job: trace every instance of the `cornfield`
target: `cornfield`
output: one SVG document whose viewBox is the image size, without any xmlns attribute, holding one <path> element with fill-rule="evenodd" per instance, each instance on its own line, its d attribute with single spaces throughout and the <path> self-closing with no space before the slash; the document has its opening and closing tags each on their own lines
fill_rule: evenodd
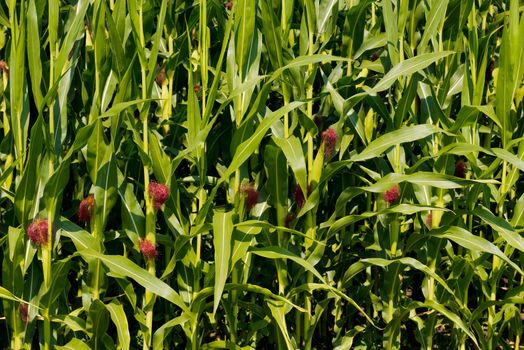
<svg viewBox="0 0 524 350">
<path fill-rule="evenodd" d="M 0 3 L 0 189 L 0 349 L 433 349 L 522 349 L 524 306 L 524 3 L 517 0 L 184 0 L 6 0 Z"/>
</svg>

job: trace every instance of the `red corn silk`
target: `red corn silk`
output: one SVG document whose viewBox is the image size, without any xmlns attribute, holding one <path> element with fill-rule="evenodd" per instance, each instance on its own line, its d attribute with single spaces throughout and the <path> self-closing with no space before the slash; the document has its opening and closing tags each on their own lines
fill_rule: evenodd
<svg viewBox="0 0 524 350">
<path fill-rule="evenodd" d="M 45 219 L 36 219 L 28 226 L 27 233 L 28 237 L 32 243 L 38 246 L 46 245 L 48 238 L 48 221 Z"/>
<path fill-rule="evenodd" d="M 314 122 L 319 130 L 321 129 L 322 125 L 322 117 L 318 114 L 313 118 Z"/>
<path fill-rule="evenodd" d="M 289 213 L 286 217 L 285 222 L 285 227 L 289 228 L 291 223 L 296 219 L 296 217 L 293 213 Z"/>
<path fill-rule="evenodd" d="M 429 212 L 426 218 L 426 224 L 429 229 L 431 229 L 433 224 L 432 217 L 432 212 Z"/>
<path fill-rule="evenodd" d="M 391 205 L 397 201 L 399 196 L 399 192 L 398 185 L 396 184 L 384 193 L 384 198 L 388 205 Z"/>
<path fill-rule="evenodd" d="M 321 138 L 325 148 L 324 149 L 325 155 L 326 157 L 330 157 L 333 153 L 335 149 L 337 141 L 337 136 L 336 131 L 332 128 L 330 128 L 321 133 Z"/>
<path fill-rule="evenodd" d="M 455 176 L 461 178 L 466 178 L 466 175 L 468 170 L 467 165 L 465 161 L 461 159 L 460 159 L 456 162 L 455 167 L 454 177 Z"/>
<path fill-rule="evenodd" d="M 253 185 L 250 184 L 242 186 L 241 191 L 244 194 L 245 198 L 245 204 L 248 210 L 251 210 L 258 202 L 259 198 L 259 194 L 257 190 L 255 189 Z"/>
<path fill-rule="evenodd" d="M 95 204 L 94 195 L 89 195 L 89 196 L 83 199 L 80 204 L 78 209 L 77 214 L 79 220 L 85 222 L 90 222 L 94 212 Z"/>
<path fill-rule="evenodd" d="M 146 259 L 155 259 L 158 255 L 158 253 L 155 246 L 151 241 L 147 239 L 144 239 L 139 241 L 139 248 L 141 252 Z"/>
<path fill-rule="evenodd" d="M 28 309 L 28 305 L 23 303 L 20 303 L 19 306 L 19 312 L 23 323 L 27 325 L 29 322 L 29 316 Z"/>
<path fill-rule="evenodd" d="M 294 198 L 298 208 L 300 209 L 304 206 L 305 202 L 305 198 L 302 190 L 300 186 L 297 184 L 294 191 Z"/>
<path fill-rule="evenodd" d="M 7 74 L 9 73 L 9 70 L 7 64 L 4 60 L 0 60 L 0 71 Z"/>
<path fill-rule="evenodd" d="M 155 78 L 156 83 L 161 87 L 166 79 L 166 73 L 164 68 L 160 68 L 157 75 Z M 159 68 L 158 64 L 157 67 L 158 68 Z"/>
<path fill-rule="evenodd" d="M 150 182 L 149 187 L 149 194 L 153 201 L 154 208 L 156 209 L 160 209 L 164 203 L 165 203 L 169 196 L 169 191 L 168 187 L 164 184 L 159 183 L 152 181 L 154 182 Z"/>
</svg>

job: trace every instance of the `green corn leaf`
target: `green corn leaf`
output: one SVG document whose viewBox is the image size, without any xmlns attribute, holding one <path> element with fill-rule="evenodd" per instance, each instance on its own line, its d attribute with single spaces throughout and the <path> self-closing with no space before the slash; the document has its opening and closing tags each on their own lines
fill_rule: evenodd
<svg viewBox="0 0 524 350">
<path fill-rule="evenodd" d="M 369 37 L 365 39 L 359 48 L 355 53 L 353 58 L 356 60 L 356 59 L 360 58 L 363 53 L 367 51 L 379 48 L 385 46 L 387 43 L 387 38 L 386 33 L 380 33 L 380 34 Z"/>
<path fill-rule="evenodd" d="M 152 165 L 153 171 L 157 180 L 162 183 L 169 183 L 171 176 L 171 161 L 163 149 L 160 141 L 154 133 L 150 132 L 149 137 L 150 157 L 151 155 Z"/>
<path fill-rule="evenodd" d="M 261 28 L 264 35 L 264 38 L 268 52 L 268 55 L 272 65 L 275 69 L 284 66 L 281 38 L 279 31 L 279 26 L 272 7 L 272 1 L 264 0 L 259 2 L 262 24 Z"/>
<path fill-rule="evenodd" d="M 301 142 L 298 138 L 294 136 L 290 136 L 289 138 L 283 138 L 274 136 L 272 139 L 282 151 L 286 158 L 288 163 L 293 171 L 296 180 L 298 184 L 302 189 L 303 193 L 307 193 L 307 179 L 306 164 Z"/>
<path fill-rule="evenodd" d="M 265 166 L 266 174 L 268 179 L 267 184 L 267 189 L 270 195 L 268 202 L 276 209 L 277 217 L 277 221 L 280 226 L 284 226 L 287 214 L 288 214 L 287 204 L 288 194 L 288 186 L 287 181 L 281 181 L 288 178 L 288 166 L 283 152 L 277 147 L 270 145 L 266 145 L 264 153 Z"/>
<path fill-rule="evenodd" d="M 476 236 L 464 229 L 459 227 L 452 227 L 454 226 L 444 229 L 443 232 L 436 232 L 434 231 L 430 232 L 431 235 L 437 237 L 451 240 L 452 241 L 467 249 L 477 252 L 485 252 L 497 256 L 512 267 L 522 275 L 524 274 L 520 267 L 512 261 L 497 247 L 492 243 L 482 237 Z"/>
<path fill-rule="evenodd" d="M 90 305 L 87 314 L 88 314 L 87 321 L 87 326 L 90 331 L 93 335 L 88 343 L 92 347 L 97 348 L 101 346 L 104 341 L 109 324 L 109 314 L 102 301 L 95 299 Z"/>
<path fill-rule="evenodd" d="M 309 237 L 305 233 L 298 231 L 294 229 L 282 226 L 276 226 L 266 221 L 256 220 L 245 220 L 234 225 L 237 229 L 246 235 L 257 235 L 263 232 L 260 228 L 268 229 L 270 233 L 273 231 L 279 231 L 286 232 L 303 237 Z M 311 239 L 318 245 L 326 245 L 321 241 L 310 237 L 307 239 Z"/>
<path fill-rule="evenodd" d="M 87 146 L 86 156 L 88 168 L 91 180 L 91 181 L 96 184 L 98 172 L 102 165 L 108 151 L 108 147 L 106 143 L 105 138 L 103 126 L 101 120 L 96 120 L 94 123 L 94 127 L 92 136 L 89 139 Z"/>
<path fill-rule="evenodd" d="M 28 41 L 30 41 L 27 48 L 28 62 L 32 89 L 36 106 L 41 106 L 42 104 L 43 97 L 40 84 L 42 80 L 42 64 L 40 48 L 40 37 L 39 26 L 36 9 L 35 0 L 30 0 L 28 6 L 28 15 L 27 19 Z"/>
<path fill-rule="evenodd" d="M 511 222 L 511 225 L 514 227 L 524 226 L 524 193 L 516 202 L 513 215 Z"/>
<path fill-rule="evenodd" d="M 461 317 L 444 306 L 434 301 L 428 300 L 424 302 L 420 302 L 416 301 L 412 302 L 406 307 L 402 310 L 404 317 L 408 315 L 410 311 L 419 308 L 429 308 L 434 310 L 438 312 L 443 315 L 451 321 L 467 335 L 471 339 L 478 349 L 480 349 L 477 339 L 474 334 L 467 326 L 462 320 Z M 387 328 L 398 327 L 402 319 L 401 317 L 397 317 L 389 324 Z M 388 340 L 393 344 L 393 337 Z M 388 328 L 384 333 L 390 333 Z"/>
<path fill-rule="evenodd" d="M 338 0 L 330 0 L 326 1 L 322 1 L 319 6 L 317 13 L 317 26 L 316 31 L 320 34 L 325 34 L 328 28 L 329 21 L 333 16 L 336 18 L 339 2 Z"/>
<path fill-rule="evenodd" d="M 110 212 L 117 200 L 117 186 L 118 188 L 116 165 L 111 153 L 107 153 L 109 159 L 105 162 L 102 165 L 98 171 L 96 184 L 94 189 L 95 207 L 95 213 L 94 220 L 99 220 L 98 226 L 102 231 L 105 226 Z"/>
<path fill-rule="evenodd" d="M 162 33 L 164 29 L 164 24 L 167 12 L 168 0 L 162 0 L 160 4 L 160 8 L 156 19 L 157 23 L 155 34 L 154 32 L 153 42 L 149 51 L 149 61 L 147 81 L 147 88 L 150 92 L 156 75 L 155 70 L 156 65 L 160 47 L 161 41 Z"/>
<path fill-rule="evenodd" d="M 501 149 L 495 148 L 490 150 L 499 158 L 513 165 L 519 169 L 519 170 L 524 171 L 524 161 L 519 158 L 508 151 L 504 149 Z"/>
<path fill-rule="evenodd" d="M 61 45 L 59 53 L 56 59 L 54 76 L 57 77 L 61 77 L 63 67 L 65 66 L 72 49 L 75 42 L 78 38 L 81 31 L 84 27 L 84 18 L 88 8 L 89 2 L 88 0 L 81 0 L 77 2 L 75 11 L 71 11 L 70 15 L 72 19 L 70 27 L 65 36 Z M 50 42 L 53 43 L 53 40 Z"/>
<path fill-rule="evenodd" d="M 417 48 L 418 52 L 424 52 L 430 39 L 437 35 L 439 26 L 444 19 L 446 14 L 446 10 L 449 2 L 449 0 L 437 0 L 431 4 L 431 9 L 426 15 L 426 23 L 424 32 L 422 37 L 419 43 Z"/>
<path fill-rule="evenodd" d="M 56 228 L 59 232 L 61 236 L 69 237 L 73 243 L 77 251 L 88 249 L 99 250 L 100 248 L 99 244 L 96 240 L 92 235 L 64 217 L 60 217 L 55 223 L 56 224 Z"/>
<path fill-rule="evenodd" d="M 107 110 L 98 117 L 98 119 L 101 119 L 115 116 L 126 110 L 131 107 L 152 101 L 154 100 L 152 99 L 137 99 L 137 100 L 121 102 L 114 104 Z"/>
<path fill-rule="evenodd" d="M 153 293 L 173 303 L 189 315 L 193 315 L 178 293 L 165 283 L 137 265 L 130 260 L 123 256 L 113 255 L 105 255 L 90 249 L 86 249 L 78 252 L 79 255 L 87 259 L 99 259 L 112 273 L 130 278 Z"/>
<path fill-rule="evenodd" d="M 343 285 L 347 285 L 350 279 L 360 272 L 365 270 L 369 266 L 375 266 L 386 267 L 394 263 L 398 263 L 409 266 L 420 271 L 433 278 L 440 284 L 452 295 L 454 294 L 453 290 L 450 288 L 443 278 L 438 275 L 427 266 L 423 264 L 419 261 L 415 259 L 407 257 L 399 258 L 400 259 L 389 260 L 378 258 L 373 258 L 363 259 L 357 262 L 350 266 L 344 275 L 343 280 Z"/>
<path fill-rule="evenodd" d="M 351 160 L 355 162 L 367 160 L 379 156 L 391 147 L 403 143 L 416 141 L 424 138 L 439 132 L 440 130 L 433 125 L 427 124 L 423 124 L 419 125 L 409 126 L 388 133 L 371 142 L 362 152 L 351 158 Z"/>
<path fill-rule="evenodd" d="M 40 162 L 42 155 L 43 147 L 44 143 L 42 126 L 42 117 L 39 117 L 31 129 L 31 140 L 26 164 L 19 184 L 16 189 L 14 207 L 18 218 L 21 223 L 25 224 L 29 218 L 28 217 L 34 198 L 36 187 L 36 183 L 34 180 L 34 176 L 39 173 Z"/>
<path fill-rule="evenodd" d="M 397 65 L 399 62 L 399 52 L 398 45 L 399 41 L 398 34 L 398 20 L 397 13 L 393 11 L 393 1 L 387 1 L 382 2 L 383 20 L 384 18 L 385 31 L 387 35 L 388 50 L 392 65 Z"/>
<path fill-rule="evenodd" d="M 285 313 L 284 303 L 275 301 L 268 301 L 267 304 L 271 312 L 272 317 L 276 322 L 281 333 L 284 338 L 287 349 L 294 349 L 296 348 L 291 341 L 287 328 L 286 322 Z"/>
<path fill-rule="evenodd" d="M 288 113 L 303 104 L 302 102 L 295 101 L 283 107 L 274 112 L 271 112 L 264 117 L 250 138 L 240 144 L 235 153 L 232 161 L 227 170 L 222 174 L 221 179 L 222 181 L 227 178 L 247 160 L 250 156 L 258 147 L 269 128 L 286 113 Z"/>
<path fill-rule="evenodd" d="M 417 89 L 419 80 L 418 75 L 414 75 L 410 80 L 408 85 L 395 111 L 394 118 L 393 118 L 395 130 L 400 129 L 404 121 L 408 119 L 409 113 L 411 109 L 412 104 L 415 98 L 417 93 Z"/>
<path fill-rule="evenodd" d="M 496 98 L 495 107 L 497 115 L 501 123 L 501 130 L 502 148 L 505 148 L 513 133 L 513 122 L 510 113 L 513 98 L 512 93 L 513 82 L 511 55 L 512 50 L 507 26 L 505 25 L 500 52 L 500 66 L 497 80 L 496 91 Z"/>
<path fill-rule="evenodd" d="M 382 193 L 389 189 L 394 185 L 405 181 L 413 184 L 430 186 L 443 189 L 451 189 L 474 185 L 477 184 L 494 184 L 499 183 L 495 180 L 469 180 L 460 178 L 450 175 L 436 173 L 422 172 L 419 172 L 407 175 L 403 174 L 391 173 L 387 175 L 372 185 L 367 187 L 360 187 L 364 190 L 377 193 Z"/>
<path fill-rule="evenodd" d="M 124 51 L 123 42 L 123 38 L 117 26 L 117 23 L 111 15 L 106 3 L 104 1 L 101 5 L 106 7 L 105 9 L 108 35 L 109 39 L 109 43 L 111 47 L 111 50 L 115 58 L 115 64 L 117 73 L 120 78 L 125 72 L 125 64 L 128 59 L 125 55 Z"/>
<path fill-rule="evenodd" d="M 389 89 L 398 79 L 400 77 L 408 76 L 414 73 L 418 72 L 439 60 L 452 54 L 454 52 L 444 51 L 443 52 L 422 54 L 412 58 L 403 61 L 396 65 L 371 89 L 366 92 L 371 95 Z"/>
<path fill-rule="evenodd" d="M 503 239 L 512 247 L 519 250 L 519 251 L 524 252 L 524 238 L 519 235 L 507 221 L 502 218 L 496 216 L 484 206 L 480 205 L 473 210 L 473 214 L 479 217 L 489 225 L 502 236 Z"/>
<path fill-rule="evenodd" d="M 0 298 L 8 300 L 16 301 L 19 299 L 14 295 L 10 292 L 10 291 L 5 288 L 1 286 L 0 287 Z"/>
<path fill-rule="evenodd" d="M 137 245 L 141 233 L 145 231 L 145 215 L 134 193 L 132 184 L 126 182 L 123 175 L 119 169 L 117 169 L 117 174 L 119 186 L 118 187 L 118 194 L 121 202 L 122 224 L 128 235 L 132 235 L 132 241 Z"/>
<path fill-rule="evenodd" d="M 245 63 L 248 62 L 249 51 L 254 33 L 255 29 L 255 16 L 250 15 L 256 8 L 254 0 L 239 0 L 235 7 L 235 19 L 233 28 L 235 37 L 235 46 L 236 62 L 238 66 L 240 77 L 245 78 L 248 68 Z"/>
<path fill-rule="evenodd" d="M 335 221 L 333 220 L 329 220 L 319 226 L 322 228 L 328 228 L 328 237 L 332 236 L 335 233 L 346 227 L 359 221 L 385 214 L 389 214 L 393 213 L 400 214 L 411 215 L 418 212 L 439 211 L 448 211 L 448 209 L 437 207 L 424 206 L 405 204 L 401 204 L 388 208 L 375 212 L 365 212 L 361 214 L 357 215 L 348 215 L 341 218 Z"/>
<path fill-rule="evenodd" d="M 164 324 L 156 330 L 153 336 L 153 348 L 158 349 L 162 348 L 165 337 L 168 335 L 172 328 L 183 325 L 191 319 L 185 314 L 183 314 L 173 319 L 172 319 Z"/>
<path fill-rule="evenodd" d="M 25 92 L 27 88 L 25 76 L 26 76 L 25 58 L 26 54 L 26 40 L 25 11 L 21 11 L 20 18 L 12 18 L 16 13 L 13 8 L 13 13 L 10 13 L 10 24 L 11 30 L 17 34 L 12 39 L 9 61 L 14 63 L 10 65 L 9 74 L 9 81 L 12 82 L 9 86 L 10 107 L 10 126 L 12 130 L 14 141 L 14 147 L 17 158 L 22 158 L 22 163 L 24 163 L 26 158 L 26 150 L 29 125 L 29 103 L 27 94 Z M 33 132 L 31 129 L 31 141 L 33 138 Z M 16 5 L 12 2 L 11 7 Z M 34 126 L 38 124 L 38 119 Z M 41 128 L 41 125 L 36 128 Z"/>
<path fill-rule="evenodd" d="M 87 350 L 91 349 L 88 345 L 81 341 L 81 340 L 73 338 L 73 339 L 63 346 L 55 346 L 55 349 L 60 350 Z"/>
<path fill-rule="evenodd" d="M 116 327 L 118 339 L 118 344 L 121 349 L 125 350 L 130 348 L 130 338 L 129 327 L 127 319 L 126 314 L 122 305 L 117 301 L 113 301 L 105 305 L 106 309 L 108 310 L 112 321 Z"/>
<path fill-rule="evenodd" d="M 266 258 L 273 259 L 288 259 L 293 261 L 304 268 L 306 270 L 311 273 L 317 278 L 333 292 L 342 297 L 351 304 L 358 310 L 363 313 L 370 322 L 373 322 L 362 309 L 354 300 L 327 284 L 322 276 L 310 263 L 303 259 L 280 247 L 255 248 L 253 247 L 249 249 L 253 254 L 261 256 Z"/>
<path fill-rule="evenodd" d="M 215 249 L 215 276 L 214 295 L 213 314 L 215 314 L 221 299 L 224 288 L 229 272 L 229 266 L 231 258 L 231 239 L 233 231 L 233 212 L 225 212 L 215 211 L 213 218 L 213 241 Z"/>
<path fill-rule="evenodd" d="M 71 263 L 70 258 L 65 258 L 67 259 L 60 260 L 53 263 L 52 268 L 52 282 L 49 290 L 40 289 L 45 293 L 41 300 L 41 305 L 48 309 L 55 303 L 57 299 L 64 291 L 68 289 L 69 282 L 67 276 L 71 268 Z"/>
<path fill-rule="evenodd" d="M 60 163 L 60 164 L 49 179 L 44 189 L 46 207 L 48 211 L 53 212 L 55 211 L 55 208 L 59 198 L 62 194 L 64 190 L 69 179 L 69 174 L 70 160 L 68 159 Z"/>
</svg>

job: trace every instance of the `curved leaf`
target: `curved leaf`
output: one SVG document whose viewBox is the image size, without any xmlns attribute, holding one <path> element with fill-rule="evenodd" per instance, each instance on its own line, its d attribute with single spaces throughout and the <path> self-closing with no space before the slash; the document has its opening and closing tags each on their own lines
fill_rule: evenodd
<svg viewBox="0 0 524 350">
<path fill-rule="evenodd" d="M 367 93 L 372 95 L 385 90 L 392 86 L 397 81 L 399 77 L 407 76 L 419 71 L 427 67 L 433 63 L 453 53 L 450 51 L 444 51 L 440 52 L 436 52 L 418 55 L 418 56 L 405 60 L 396 65 L 371 89 Z"/>
<path fill-rule="evenodd" d="M 462 228 L 453 226 L 444 229 L 444 232 L 435 231 L 430 231 L 429 234 L 436 237 L 448 239 L 462 246 L 467 249 L 477 252 L 485 252 L 499 257 L 511 266 L 523 276 L 524 272 L 497 247 L 494 244 L 483 238 L 472 234 L 468 231 Z"/>
<path fill-rule="evenodd" d="M 431 124 L 421 124 L 419 125 L 409 126 L 387 133 L 373 141 L 360 153 L 355 156 L 351 157 L 351 161 L 355 162 L 362 161 L 380 156 L 392 146 L 408 142 L 411 142 L 419 140 L 441 131 L 439 128 Z"/>
<path fill-rule="evenodd" d="M 152 275 L 146 270 L 141 268 L 130 260 L 123 256 L 115 255 L 105 255 L 90 249 L 86 249 L 76 253 L 87 259 L 98 259 L 113 273 L 122 276 L 129 277 L 153 293 L 171 302 L 193 317 L 193 315 L 178 293 L 163 281 Z"/>
<path fill-rule="evenodd" d="M 378 258 L 372 258 L 362 259 L 350 266 L 344 275 L 342 281 L 342 285 L 346 285 L 349 281 L 352 278 L 358 273 L 364 270 L 369 266 L 375 266 L 386 267 L 394 263 L 398 263 L 409 266 L 418 270 L 435 279 L 439 283 L 452 295 L 454 295 L 453 291 L 448 285 L 443 278 L 433 271 L 430 268 L 419 261 L 413 258 L 407 257 L 397 259 L 389 260 Z"/>
<path fill-rule="evenodd" d="M 271 259 L 287 259 L 291 260 L 300 265 L 306 270 L 310 272 L 322 282 L 329 290 L 342 297 L 355 307 L 359 311 L 366 317 L 371 324 L 374 324 L 373 321 L 365 312 L 354 300 L 338 290 L 329 285 L 315 268 L 307 261 L 300 257 L 299 257 L 280 247 L 269 247 L 257 248 L 253 247 L 249 250 L 254 254 L 259 255 L 259 256 Z"/>
</svg>

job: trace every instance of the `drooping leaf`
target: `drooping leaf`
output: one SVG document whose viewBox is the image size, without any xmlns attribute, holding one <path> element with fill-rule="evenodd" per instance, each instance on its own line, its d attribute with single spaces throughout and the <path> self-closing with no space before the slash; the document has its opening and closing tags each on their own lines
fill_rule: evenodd
<svg viewBox="0 0 524 350">
<path fill-rule="evenodd" d="M 83 258 L 100 260 L 111 272 L 118 275 L 127 277 L 132 279 L 153 293 L 171 302 L 180 308 L 185 312 L 191 315 L 192 314 L 188 307 L 177 292 L 164 282 L 152 275 L 147 271 L 141 268 L 130 260 L 123 256 L 115 255 L 105 255 L 90 249 L 86 249 L 78 252 Z"/>
</svg>

